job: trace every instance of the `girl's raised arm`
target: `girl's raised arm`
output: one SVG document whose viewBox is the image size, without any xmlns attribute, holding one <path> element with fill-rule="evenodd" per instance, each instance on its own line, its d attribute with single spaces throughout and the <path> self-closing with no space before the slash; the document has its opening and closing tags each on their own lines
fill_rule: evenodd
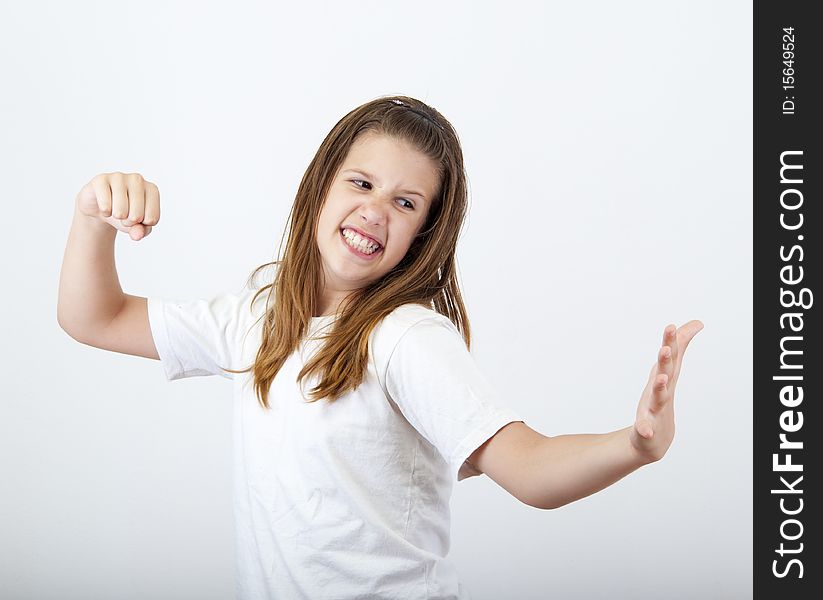
<svg viewBox="0 0 823 600">
<path fill-rule="evenodd" d="M 133 240 L 138 241 L 150 233 L 160 216 L 159 193 L 157 186 L 136 173 L 125 174 L 117 172 L 97 175 L 80 190 L 75 201 L 75 209 L 60 275 L 57 317 L 60 327 L 76 340 L 82 343 L 108 350 L 150 358 L 159 359 L 152 337 L 147 314 L 146 298 L 124 294 L 120 285 L 115 265 L 114 242 L 118 230 L 127 232 Z"/>
</svg>

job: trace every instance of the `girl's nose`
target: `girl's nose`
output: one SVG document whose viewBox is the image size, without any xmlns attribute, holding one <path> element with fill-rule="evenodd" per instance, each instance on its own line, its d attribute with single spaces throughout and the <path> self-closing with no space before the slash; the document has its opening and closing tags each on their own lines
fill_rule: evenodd
<svg viewBox="0 0 823 600">
<path fill-rule="evenodd" d="M 378 194 L 374 194 L 364 200 L 358 211 L 365 223 L 380 225 L 385 221 L 386 215 L 386 202 Z"/>
</svg>

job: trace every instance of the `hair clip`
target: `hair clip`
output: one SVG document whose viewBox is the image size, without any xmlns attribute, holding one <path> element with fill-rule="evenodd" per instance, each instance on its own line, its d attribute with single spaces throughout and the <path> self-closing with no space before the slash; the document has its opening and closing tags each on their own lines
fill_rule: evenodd
<svg viewBox="0 0 823 600">
<path fill-rule="evenodd" d="M 435 126 L 442 131 L 445 131 L 444 127 L 439 123 L 431 116 L 421 110 L 407 104 L 397 99 L 392 98 L 390 101 L 400 106 L 406 107 L 413 112 L 423 117 Z"/>
</svg>

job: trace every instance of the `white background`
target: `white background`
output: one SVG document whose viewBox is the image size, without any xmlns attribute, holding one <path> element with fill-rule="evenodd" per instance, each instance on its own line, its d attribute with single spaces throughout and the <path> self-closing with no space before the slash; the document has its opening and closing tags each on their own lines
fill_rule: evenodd
<svg viewBox="0 0 823 600">
<path fill-rule="evenodd" d="M 161 188 L 162 218 L 149 237 L 138 243 L 118 233 L 116 256 L 121 285 L 128 294 L 192 298 L 240 288 L 253 267 L 273 259 L 301 176 L 326 133 L 349 110 L 380 95 L 409 94 L 433 105 L 452 122 L 461 136 L 470 183 L 471 210 L 459 247 L 460 273 L 474 333 L 473 353 L 487 377 L 530 426 L 547 435 L 614 430 L 629 425 L 667 324 L 698 318 L 706 325 L 688 350 L 676 398 L 678 434 L 667 456 L 604 491 L 552 512 L 523 505 L 485 476 L 458 483 L 453 496 L 452 558 L 475 599 L 740 598 L 751 597 L 752 193 L 751 5 L 746 2 L 499 3 L 418 1 L 404 2 L 205 3 L 201 2 L 4 2 L 0 8 L 0 165 L 2 181 L 2 375 L 0 411 L 0 595 L 5 599 L 231 598 L 234 591 L 230 464 L 231 382 L 215 377 L 166 382 L 159 362 L 107 352 L 77 343 L 60 329 L 56 321 L 57 282 L 77 191 L 99 172 L 138 172 Z"/>
</svg>

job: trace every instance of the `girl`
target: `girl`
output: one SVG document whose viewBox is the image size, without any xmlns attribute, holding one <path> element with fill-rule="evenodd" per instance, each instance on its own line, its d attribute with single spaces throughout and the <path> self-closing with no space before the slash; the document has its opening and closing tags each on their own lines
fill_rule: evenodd
<svg viewBox="0 0 823 600">
<path fill-rule="evenodd" d="M 188 302 L 122 293 L 115 269 L 113 247 L 117 229 L 137 241 L 150 234 L 160 215 L 158 187 L 137 174 L 108 173 L 96 176 L 80 190 L 61 272 L 58 312 L 59 325 L 76 340 L 96 347 L 160 360 L 168 380 L 215 374 L 234 379 L 234 498 L 237 533 L 237 596 L 243 599 L 470 598 L 449 560 L 449 498 L 455 481 L 485 473 L 520 501 L 542 509 L 559 507 L 608 486 L 639 467 L 662 458 L 674 435 L 673 397 L 686 347 L 703 323 L 667 326 L 632 426 L 608 434 L 547 437 L 529 428 L 498 396 L 478 370 L 470 354 L 470 326 L 456 276 L 456 245 L 468 205 L 461 147 L 453 127 L 439 112 L 414 98 L 382 97 L 354 109 L 334 126 L 310 163 L 297 193 L 279 260 L 257 267 L 241 291 Z"/>
</svg>

